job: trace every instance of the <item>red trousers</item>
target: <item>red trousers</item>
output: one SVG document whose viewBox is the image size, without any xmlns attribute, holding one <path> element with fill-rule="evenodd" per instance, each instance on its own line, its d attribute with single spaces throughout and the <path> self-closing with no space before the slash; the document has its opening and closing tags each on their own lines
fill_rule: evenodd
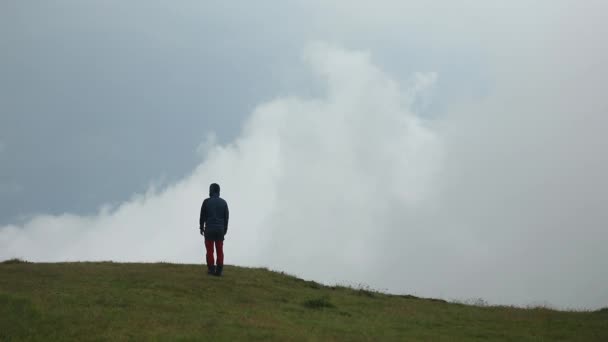
<svg viewBox="0 0 608 342">
<path fill-rule="evenodd" d="M 206 257 L 207 265 L 210 266 L 216 265 L 214 263 L 214 244 L 217 251 L 217 266 L 223 266 L 224 257 L 223 250 L 223 241 L 219 240 L 216 241 L 212 240 L 205 240 L 206 253 Z"/>
</svg>

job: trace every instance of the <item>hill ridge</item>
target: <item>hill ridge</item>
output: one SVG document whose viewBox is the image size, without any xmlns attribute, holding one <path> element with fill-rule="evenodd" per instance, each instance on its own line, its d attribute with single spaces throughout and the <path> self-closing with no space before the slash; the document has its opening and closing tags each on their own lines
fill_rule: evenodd
<svg viewBox="0 0 608 342">
<path fill-rule="evenodd" d="M 530 340 L 544 339 L 557 340 L 608 340 L 608 308 L 591 312 L 572 312 L 541 308 L 528 309 L 502 306 L 475 306 L 407 295 L 389 294 L 367 288 L 357 288 L 339 285 L 330 286 L 263 268 L 252 268 L 226 265 L 223 278 L 207 276 L 202 265 L 162 263 L 72 262 L 60 263 L 34 263 L 18 260 L 8 260 L 0 263 L 0 340 L 44 339 L 79 340 L 104 339 L 174 339 L 197 340 L 203 338 L 227 340 L 259 339 L 264 340 L 438 340 L 503 340 L 507 339 Z"/>
</svg>

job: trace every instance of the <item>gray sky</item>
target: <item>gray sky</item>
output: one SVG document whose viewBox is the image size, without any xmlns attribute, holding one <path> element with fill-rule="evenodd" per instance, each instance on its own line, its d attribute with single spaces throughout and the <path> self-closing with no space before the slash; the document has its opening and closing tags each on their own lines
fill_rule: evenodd
<svg viewBox="0 0 608 342">
<path fill-rule="evenodd" d="M 102 203 L 122 201 L 136 191 L 144 191 L 151 181 L 174 181 L 189 172 L 197 163 L 196 148 L 206 131 L 216 131 L 221 142 L 233 139 L 249 110 L 261 99 L 270 97 L 276 87 L 267 75 L 278 59 L 255 46 L 251 20 L 241 14 L 237 26 L 229 20 L 233 9 L 189 6 L 179 9 L 153 2 L 96 2 L 62 1 L 50 3 L 27 3 L 7 1 L 2 3 L 0 38 L 2 45 L 0 93 L 0 139 L 4 147 L 0 180 L 2 184 L 0 222 L 7 223 L 23 215 L 66 212 L 91 213 Z M 285 50 L 285 43 L 278 39 L 273 42 L 278 49 Z"/>
<path fill-rule="evenodd" d="M 454 299 L 482 297 L 494 303 L 523 305 L 548 302 L 559 307 L 595 308 L 608 305 L 606 234 L 607 159 L 604 152 L 608 104 L 602 90 L 608 75 L 604 2 L 546 1 L 515 1 L 500 5 L 483 1 L 384 1 L 374 2 L 336 0 L 226 4 L 191 2 L 62 2 L 44 3 L 2 2 L 0 12 L 0 258 L 20 257 L 32 260 L 104 260 L 200 262 L 203 251 L 194 231 L 199 205 L 210 181 L 221 183 L 233 215 L 227 246 L 227 263 L 266 266 L 325 282 L 363 283 L 388 291 Z"/>
<path fill-rule="evenodd" d="M 51 3 L 25 3 L 8 1 L 2 3 L 0 78 L 0 139 L 3 143 L 0 200 L 6 204 L 0 207 L 0 223 L 7 224 L 38 213 L 93 213 L 104 203 L 119 203 L 135 192 L 145 191 L 150 183 L 169 183 L 186 175 L 200 161 L 195 151 L 207 132 L 216 132 L 219 142 L 228 142 L 236 137 L 242 122 L 258 102 L 286 93 L 308 94 L 315 91 L 308 76 L 297 66 L 303 46 L 310 40 L 323 38 L 322 23 L 310 22 L 304 14 L 319 9 L 275 2 L 228 4 L 185 2 L 178 7 L 162 2 L 103 2 L 59 1 Z M 476 93 L 483 92 L 483 65 L 475 65 L 463 51 L 454 51 L 449 59 L 429 54 L 435 47 L 425 45 L 415 36 L 409 41 L 398 41 L 398 45 L 382 44 L 376 57 L 401 79 L 416 71 L 441 68 L 450 70 L 442 75 L 444 82 L 454 82 L 468 74 L 467 87 L 451 87 L 452 91 L 442 90 L 448 98 L 455 91 Z M 349 37 L 344 37 L 349 45 L 367 48 L 379 43 L 366 37 L 361 44 Z M 438 99 L 429 107 L 440 111 L 442 104 Z"/>
</svg>

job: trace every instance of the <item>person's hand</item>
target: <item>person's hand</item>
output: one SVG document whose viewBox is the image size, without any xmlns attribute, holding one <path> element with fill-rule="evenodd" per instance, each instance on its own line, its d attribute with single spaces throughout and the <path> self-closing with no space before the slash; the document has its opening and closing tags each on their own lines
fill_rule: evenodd
<svg viewBox="0 0 608 342">
<path fill-rule="evenodd" d="M 200 228 L 200 233 L 203 237 L 204 235 L 205 229 L 204 228 Z"/>
</svg>

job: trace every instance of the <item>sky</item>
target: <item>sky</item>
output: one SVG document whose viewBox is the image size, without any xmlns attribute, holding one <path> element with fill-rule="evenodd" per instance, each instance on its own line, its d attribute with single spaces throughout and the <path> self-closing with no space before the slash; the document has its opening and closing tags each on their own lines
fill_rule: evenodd
<svg viewBox="0 0 608 342">
<path fill-rule="evenodd" d="M 608 270 L 607 228 L 608 158 L 605 153 L 608 103 L 603 90 L 608 71 L 607 25 L 602 17 L 608 6 L 602 1 L 512 1 L 505 3 L 481 1 L 273 1 L 229 3 L 186 1 L 177 4 L 158 1 L 58 1 L 51 3 L 5 1 L 0 6 L 0 260 L 18 257 L 33 261 L 81 261 L 85 260 L 203 262 L 203 242 L 197 231 L 200 205 L 211 182 L 219 182 L 232 214 L 226 242 L 226 263 L 265 267 L 330 284 L 364 285 L 384 291 L 456 300 L 482 298 L 492 304 L 547 305 L 559 308 L 593 309 L 608 306 Z"/>
</svg>

